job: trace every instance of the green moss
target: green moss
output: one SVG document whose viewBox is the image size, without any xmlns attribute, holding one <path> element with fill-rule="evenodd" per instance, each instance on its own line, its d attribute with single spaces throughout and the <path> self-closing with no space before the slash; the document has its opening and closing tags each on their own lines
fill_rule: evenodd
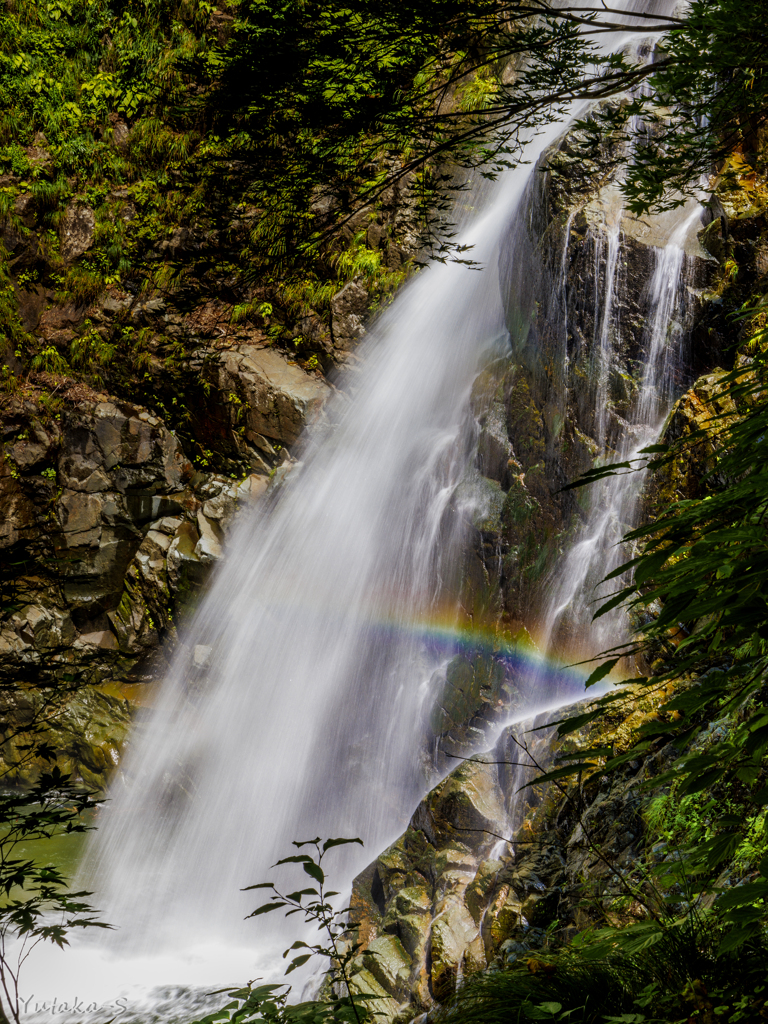
<svg viewBox="0 0 768 1024">
<path fill-rule="evenodd" d="M 526 524 L 537 509 L 537 504 L 531 497 L 524 483 L 518 479 L 513 479 L 502 506 L 501 517 L 503 525 L 508 529 Z"/>
</svg>

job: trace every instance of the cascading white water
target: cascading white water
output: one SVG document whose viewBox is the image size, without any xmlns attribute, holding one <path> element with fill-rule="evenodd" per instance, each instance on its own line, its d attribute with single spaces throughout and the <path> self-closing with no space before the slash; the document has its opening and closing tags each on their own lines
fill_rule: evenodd
<svg viewBox="0 0 768 1024">
<path fill-rule="evenodd" d="M 592 487 L 590 512 L 578 538 L 558 568 L 558 583 L 553 589 L 545 614 L 543 642 L 548 645 L 555 641 L 557 631 L 566 619 L 571 629 L 580 628 L 588 641 L 580 645 L 586 657 L 620 644 L 625 636 L 620 609 L 592 624 L 592 615 L 618 584 L 601 585 L 601 580 L 629 557 L 621 545 L 622 537 L 637 524 L 638 504 L 647 473 L 639 471 L 618 474 Z M 623 435 L 611 461 L 628 461 L 636 464 L 642 450 L 657 441 L 675 398 L 675 379 L 689 308 L 690 266 L 683 246 L 693 227 L 700 221 L 701 211 L 696 203 L 675 217 L 666 246 L 656 248 L 656 266 L 648 288 L 649 315 L 645 343 L 646 356 L 639 390 Z M 605 383 L 611 370 L 614 348 L 607 339 L 606 324 L 611 317 L 615 288 L 606 280 L 600 335 L 596 420 L 603 457 L 608 455 L 604 412 L 608 404 Z M 606 274 L 615 276 L 617 263 L 606 260 Z M 609 253 L 619 232 L 612 228 L 608 245 Z"/>
<path fill-rule="evenodd" d="M 408 285 L 376 325 L 360 351 L 362 369 L 326 410 L 331 427 L 316 431 L 275 499 L 239 524 L 201 609 L 188 629 L 152 715 L 138 725 L 88 858 L 103 916 L 118 926 L 118 945 L 139 949 L 185 948 L 221 934 L 223 941 L 245 942 L 257 926 L 240 922 L 255 901 L 240 894 L 241 887 L 265 879 L 270 864 L 290 851 L 291 841 L 317 835 L 358 835 L 367 847 L 346 865 L 350 874 L 402 830 L 426 784 L 420 768 L 425 681 L 446 650 L 432 651 L 425 628 L 438 611 L 445 616 L 441 578 L 461 539 L 460 525 L 445 514 L 471 453 L 465 441 L 469 389 L 482 357 L 505 331 L 496 265 L 498 245 L 508 232 L 532 172 L 522 165 L 472 197 L 477 208 L 460 239 L 487 270 L 476 274 L 454 264 L 435 265 Z M 531 141 L 525 156 L 532 163 L 563 132 L 557 123 Z M 668 11 L 672 3 L 616 2 L 627 11 Z"/>
<path fill-rule="evenodd" d="M 425 785 L 420 769 L 422 683 L 436 666 L 423 635 L 440 599 L 440 564 L 455 553 L 440 524 L 469 454 L 460 444 L 469 390 L 483 352 L 504 330 L 497 275 L 448 264 L 432 267 L 408 286 L 378 323 L 360 353 L 364 362 L 351 401 L 343 394 L 332 400 L 328 415 L 335 427 L 306 449 L 274 503 L 239 526 L 148 723 L 137 728 L 118 783 L 114 785 L 93 849 L 98 890 L 106 897 L 106 914 L 135 942 L 171 940 L 198 931 L 232 933 L 253 901 L 238 894 L 241 887 L 264 879 L 269 865 L 289 850 L 293 839 L 342 834 L 361 836 L 374 852 L 402 830 Z M 525 167 L 497 181 L 466 237 L 475 258 L 489 267 L 530 172 Z M 188 653 L 193 646 L 211 649 L 203 675 L 196 679 Z M 560 130 L 555 126 L 534 144 L 542 149 Z M 362 866 L 371 855 L 363 851 L 348 869 Z"/>
</svg>

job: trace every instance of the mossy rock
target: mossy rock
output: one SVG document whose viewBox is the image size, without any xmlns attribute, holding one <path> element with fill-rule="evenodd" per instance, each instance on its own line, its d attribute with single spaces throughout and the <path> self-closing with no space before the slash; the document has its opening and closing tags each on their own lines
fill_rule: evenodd
<svg viewBox="0 0 768 1024">
<path fill-rule="evenodd" d="M 448 664 L 440 696 L 436 699 L 430 719 L 430 726 L 434 736 L 442 736 L 450 731 L 467 727 L 490 705 L 496 707 L 505 700 L 504 686 L 506 678 L 504 665 L 489 654 L 479 653 L 469 657 L 458 655 Z"/>
<path fill-rule="evenodd" d="M 389 994 L 396 995 L 399 1000 L 405 1000 L 409 993 L 408 984 L 411 971 L 411 958 L 398 937 L 391 934 L 385 934 L 373 941 L 366 950 L 363 959 L 364 966 L 370 973 Z"/>
</svg>

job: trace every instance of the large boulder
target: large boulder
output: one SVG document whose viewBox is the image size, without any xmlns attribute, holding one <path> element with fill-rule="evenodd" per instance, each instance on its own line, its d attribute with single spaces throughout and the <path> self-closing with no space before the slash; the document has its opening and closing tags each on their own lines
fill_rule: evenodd
<svg viewBox="0 0 768 1024">
<path fill-rule="evenodd" d="M 251 345 L 242 345 L 222 352 L 217 370 L 219 391 L 230 397 L 230 408 L 242 407 L 242 421 L 239 425 L 245 428 L 246 437 L 258 445 L 260 438 L 267 438 L 273 444 L 289 446 L 295 443 L 305 425 L 317 417 L 329 393 L 329 387 L 322 378 L 307 373 L 280 353 L 270 348 Z"/>
</svg>

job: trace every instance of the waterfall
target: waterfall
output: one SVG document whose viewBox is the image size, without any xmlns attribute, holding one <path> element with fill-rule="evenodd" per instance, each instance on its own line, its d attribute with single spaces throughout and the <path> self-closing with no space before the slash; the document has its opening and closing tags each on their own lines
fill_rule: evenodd
<svg viewBox="0 0 768 1024">
<path fill-rule="evenodd" d="M 88 854 L 84 876 L 106 918 L 118 927 L 114 947 L 126 954 L 188 948 L 204 940 L 275 947 L 276 914 L 263 926 L 241 920 L 256 902 L 242 887 L 267 879 L 270 865 L 290 851 L 292 840 L 342 835 L 363 837 L 366 849 L 353 848 L 343 869 L 349 878 L 403 830 L 426 787 L 421 755 L 430 703 L 429 681 L 447 653 L 430 642 L 436 626 L 449 635 L 459 617 L 448 579 L 464 538 L 461 517 L 450 515 L 451 502 L 474 457 L 468 430 L 470 389 L 477 372 L 508 338 L 499 275 L 499 252 L 524 202 L 533 163 L 563 133 L 563 124 L 552 124 L 528 142 L 525 163 L 474 191 L 458 240 L 485 269 L 479 273 L 453 263 L 435 264 L 415 277 L 376 321 L 359 351 L 359 368 L 343 377 L 319 424 L 308 433 L 297 464 L 270 498 L 237 525 L 200 609 L 187 627 L 152 713 L 138 721 Z M 552 604 L 550 634 L 574 602 L 586 601 L 590 574 L 605 553 L 607 526 L 594 519 L 566 560 Z M 659 275 L 656 300 L 659 355 L 648 372 L 647 409 L 639 403 L 631 444 L 656 429 L 667 400 L 662 342 L 677 294 L 663 284 L 680 276 L 670 263 Z M 607 247 L 607 294 L 612 296 L 620 243 L 619 228 Z M 611 298 L 600 320 L 599 358 L 610 359 Z M 671 9 L 672 3 L 616 2 L 627 11 Z M 618 524 L 627 518 L 617 497 L 611 514 Z"/>
<path fill-rule="evenodd" d="M 686 256 L 684 245 L 693 227 L 700 221 L 701 211 L 696 203 L 687 206 L 673 218 L 667 245 L 655 248 L 655 269 L 647 290 L 648 317 L 644 340 L 645 359 L 639 389 L 617 448 L 611 452 L 606 428 L 607 382 L 620 338 L 611 341 L 607 326 L 613 317 L 617 260 L 611 255 L 618 246 L 619 226 L 611 226 L 607 247 L 609 255 L 605 263 L 605 283 L 599 341 L 595 348 L 598 381 L 595 419 L 603 460 L 639 463 L 641 451 L 658 440 L 676 396 L 675 387 L 680 368 L 680 351 L 690 319 L 691 260 Z M 559 632 L 580 630 L 588 642 L 579 645 L 586 657 L 620 644 L 626 635 L 622 609 L 615 609 L 596 623 L 590 622 L 598 606 L 623 582 L 619 579 L 602 586 L 601 580 L 629 558 L 621 543 L 623 536 L 638 524 L 639 502 L 647 472 L 640 470 L 622 473 L 590 486 L 590 510 L 576 540 L 557 569 L 557 576 L 544 614 L 543 645 L 557 649 Z"/>
<path fill-rule="evenodd" d="M 451 566 L 462 529 L 446 530 L 444 513 L 472 454 L 465 442 L 469 389 L 485 353 L 505 331 L 498 275 L 449 263 L 430 267 L 407 286 L 373 328 L 360 352 L 362 369 L 342 387 L 325 412 L 333 427 L 319 429 L 272 503 L 241 524 L 229 541 L 225 558 L 175 660 L 149 721 L 138 724 L 91 850 L 97 890 L 106 896 L 106 915 L 139 943 L 170 941 L 195 932 L 232 934 L 254 902 L 238 890 L 265 878 L 269 867 L 298 839 L 334 835 L 362 836 L 368 848 L 345 866 L 353 872 L 402 830 L 425 787 L 419 756 L 426 685 L 444 652 L 432 653 L 427 634 L 436 621 L 450 630 L 457 614 L 442 593 L 443 566 Z M 523 166 L 472 198 L 481 211 L 463 230 L 474 259 L 490 268 L 531 173 Z M 562 129 L 555 124 L 531 145 L 540 152 Z M 205 668 L 194 670 L 190 651 L 205 651 Z"/>
<path fill-rule="evenodd" d="M 266 877 L 270 865 L 289 850 L 291 841 L 317 835 L 360 835 L 368 847 L 345 866 L 353 872 L 402 830 L 425 785 L 420 759 L 427 685 L 439 657 L 428 644 L 429 626 L 437 620 L 449 629 L 457 617 L 441 584 L 462 540 L 460 524 L 446 531 L 446 509 L 472 455 L 464 439 L 469 389 L 484 355 L 504 332 L 503 304 L 494 264 L 531 174 L 523 164 L 472 197 L 477 213 L 469 213 L 461 241 L 485 269 L 481 274 L 451 263 L 434 265 L 409 284 L 375 325 L 359 352 L 361 369 L 341 384 L 325 413 L 330 424 L 308 437 L 300 461 L 271 501 L 239 525 L 227 546 L 226 557 L 181 645 L 151 716 L 138 724 L 89 856 L 108 919 L 119 925 L 132 943 L 161 945 L 193 933 L 232 935 L 253 901 L 239 890 Z M 618 228 L 608 246 L 607 302 L 601 325 L 600 358 L 609 351 L 610 299 L 618 253 Z M 557 123 L 531 141 L 526 156 L 532 163 L 563 132 Z"/>
</svg>

